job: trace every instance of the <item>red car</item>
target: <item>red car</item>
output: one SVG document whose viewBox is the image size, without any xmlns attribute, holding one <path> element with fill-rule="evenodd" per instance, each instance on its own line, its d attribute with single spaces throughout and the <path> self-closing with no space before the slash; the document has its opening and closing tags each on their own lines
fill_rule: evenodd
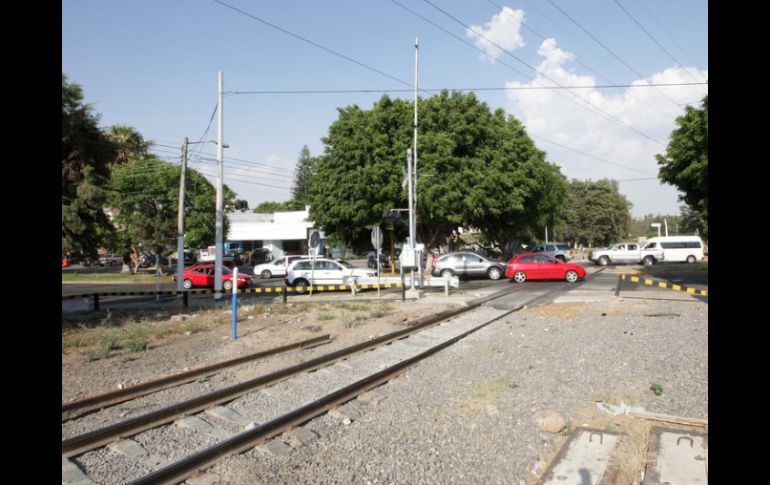
<svg viewBox="0 0 770 485">
<path fill-rule="evenodd" d="M 509 278 L 518 283 L 522 283 L 528 279 L 563 279 L 569 282 L 573 283 L 586 276 L 586 271 L 581 265 L 573 263 L 566 263 L 547 254 L 541 254 L 528 253 L 516 255 L 508 262 L 505 273 L 506 278 Z"/>
<path fill-rule="evenodd" d="M 183 276 L 183 288 L 189 289 L 195 286 L 200 286 L 213 288 L 215 279 L 215 268 L 214 264 L 200 264 L 185 269 Z M 226 267 L 222 267 L 222 287 L 226 290 L 231 290 L 233 286 L 232 280 L 233 274 L 232 270 Z M 237 286 L 241 288 L 249 286 L 252 282 L 252 278 L 247 274 L 239 273 Z M 177 281 L 176 275 L 172 278 Z"/>
</svg>

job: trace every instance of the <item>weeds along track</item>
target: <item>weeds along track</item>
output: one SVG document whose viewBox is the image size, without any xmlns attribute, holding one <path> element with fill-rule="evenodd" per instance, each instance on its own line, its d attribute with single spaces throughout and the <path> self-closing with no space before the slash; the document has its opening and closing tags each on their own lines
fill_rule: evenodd
<svg viewBox="0 0 770 485">
<path fill-rule="evenodd" d="M 539 299 L 566 288 L 558 287 L 536 295 L 511 310 L 497 310 L 482 304 L 522 290 L 517 286 L 471 302 L 468 306 L 411 322 L 407 328 L 289 367 L 83 434 L 62 441 L 62 483 L 85 483 L 89 480 L 99 483 L 178 483 L 227 455 L 244 451 L 330 410 L 396 377 L 410 367 L 467 336 Z"/>
</svg>

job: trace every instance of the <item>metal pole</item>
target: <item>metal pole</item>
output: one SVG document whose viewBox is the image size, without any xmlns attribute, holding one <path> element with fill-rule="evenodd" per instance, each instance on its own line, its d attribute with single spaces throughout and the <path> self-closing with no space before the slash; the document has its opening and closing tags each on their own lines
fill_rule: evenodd
<svg viewBox="0 0 770 485">
<path fill-rule="evenodd" d="M 232 283 L 233 281 L 232 296 L 232 313 L 231 336 L 232 341 L 237 339 L 237 310 L 238 280 L 238 270 L 237 266 L 233 269 Z"/>
<path fill-rule="evenodd" d="M 184 259 L 184 210 L 185 188 L 185 179 L 189 139 L 185 137 L 182 149 L 183 154 L 182 158 L 178 207 L 178 222 L 177 245 L 177 291 L 182 293 L 183 289 Z"/>
<path fill-rule="evenodd" d="M 407 148 L 407 166 L 408 188 L 409 227 L 409 246 L 412 258 L 414 256 L 415 243 L 414 224 L 413 187 L 412 162 L 412 148 Z M 415 290 L 414 281 L 414 270 L 412 266 L 411 272 L 411 289 Z"/>
<path fill-rule="evenodd" d="M 221 299 L 222 295 L 222 274 L 223 252 L 223 144 L 223 76 L 222 71 L 218 71 L 218 112 L 217 149 L 217 161 L 218 167 L 217 174 L 216 203 L 215 262 L 215 280 L 214 284 L 215 294 L 214 299 Z"/>
<path fill-rule="evenodd" d="M 414 90 L 414 112 L 413 135 L 413 175 L 414 179 L 413 186 L 413 194 L 414 214 L 412 220 L 414 227 L 413 232 L 416 238 L 417 197 L 417 185 L 418 181 L 417 172 L 417 166 L 418 154 L 417 147 L 418 125 L 418 77 L 419 55 L 419 41 L 417 37 L 415 40 L 415 67 Z M 417 260 L 419 279 L 419 285 L 422 289 L 423 283 L 423 274 L 421 262 L 423 258 L 419 257 Z M 413 248 L 415 247 L 413 242 Z"/>
</svg>

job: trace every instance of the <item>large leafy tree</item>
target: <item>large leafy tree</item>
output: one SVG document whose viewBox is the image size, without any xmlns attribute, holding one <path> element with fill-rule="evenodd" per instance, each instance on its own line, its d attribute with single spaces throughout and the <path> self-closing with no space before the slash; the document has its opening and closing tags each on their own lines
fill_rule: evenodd
<svg viewBox="0 0 770 485">
<path fill-rule="evenodd" d="M 588 246 L 607 245 L 626 239 L 628 235 L 631 221 L 630 211 L 632 204 L 620 193 L 617 181 L 606 179 L 595 181 L 586 181 L 573 179 L 569 184 L 569 199 L 564 212 L 565 230 L 568 240 Z"/>
<path fill-rule="evenodd" d="M 150 250 L 165 256 L 176 249 L 180 168 L 161 161 L 150 154 L 139 158 L 129 158 L 128 163 L 114 166 L 110 184 L 111 194 L 110 205 L 114 211 L 114 219 L 118 237 L 116 246 L 124 250 L 130 247 L 139 247 Z M 189 248 L 200 248 L 213 244 L 215 237 L 215 187 L 195 170 L 188 169 L 186 176 L 185 219 L 185 245 Z M 235 194 L 225 186 L 224 202 L 229 205 L 235 200 Z M 224 221 L 224 233 L 227 234 L 228 222 L 225 214 Z"/>
<path fill-rule="evenodd" d="M 492 111 L 472 94 L 445 91 L 419 103 L 418 175 L 417 196 L 418 239 L 432 248 L 458 227 L 479 229 L 489 240 L 500 246 L 516 235 L 537 229 L 548 222 L 566 197 L 566 185 L 557 166 L 545 162 L 545 153 L 537 149 L 519 121 L 500 110 Z M 390 209 L 407 207 L 408 193 L 402 184 L 407 150 L 412 144 L 413 102 L 383 96 L 369 111 L 355 105 L 338 109 L 338 119 L 330 126 L 328 136 L 324 138 L 325 153 L 316 161 L 311 190 L 311 217 L 329 234 L 335 235 L 353 250 L 364 250 L 370 246 L 370 230 Z"/>
<path fill-rule="evenodd" d="M 660 166 L 659 177 L 662 181 L 675 186 L 682 192 L 680 199 L 688 205 L 697 218 L 703 221 L 704 231 L 707 235 L 708 223 L 708 96 L 704 96 L 700 110 L 687 105 L 684 115 L 677 118 L 676 122 L 679 127 L 672 132 L 665 154 L 656 156 L 656 160 Z"/>
<path fill-rule="evenodd" d="M 98 117 L 92 112 L 91 107 L 83 102 L 83 94 L 80 86 L 68 82 L 66 76 L 62 73 L 62 255 L 71 252 L 78 252 L 95 258 L 97 249 L 100 245 L 105 231 L 111 225 L 103 210 L 107 197 L 107 193 L 104 188 L 110 173 L 109 164 L 115 157 L 116 147 L 103 133 L 98 127 Z"/>
</svg>

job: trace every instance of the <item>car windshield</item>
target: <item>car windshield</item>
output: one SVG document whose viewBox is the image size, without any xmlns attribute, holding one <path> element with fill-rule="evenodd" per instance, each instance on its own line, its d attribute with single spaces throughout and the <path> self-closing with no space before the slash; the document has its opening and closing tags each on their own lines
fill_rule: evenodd
<svg viewBox="0 0 770 485">
<path fill-rule="evenodd" d="M 337 262 L 346 268 L 352 269 L 355 267 L 348 262 L 344 260 L 337 260 Z"/>
<path fill-rule="evenodd" d="M 570 249 L 568 244 L 557 244 L 555 245 L 558 250 L 567 251 Z"/>
</svg>

